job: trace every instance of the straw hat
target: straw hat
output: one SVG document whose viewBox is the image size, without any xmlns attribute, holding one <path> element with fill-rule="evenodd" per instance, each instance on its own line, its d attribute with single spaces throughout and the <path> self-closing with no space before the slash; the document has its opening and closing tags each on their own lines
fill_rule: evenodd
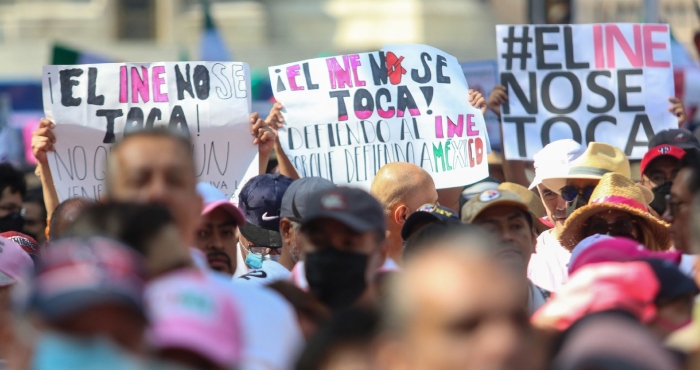
<svg viewBox="0 0 700 370">
<path fill-rule="evenodd" d="M 668 230 L 668 224 L 652 216 L 647 210 L 645 197 L 641 188 L 624 175 L 613 172 L 604 175 L 593 192 L 588 204 L 576 210 L 566 221 L 559 239 L 562 246 L 570 251 L 585 237 L 584 232 L 585 225 L 590 217 L 598 213 L 609 210 L 618 210 L 626 212 L 642 220 L 640 227 L 651 230 L 658 245 L 665 250 L 670 248 L 671 240 Z"/>
<path fill-rule="evenodd" d="M 568 179 L 601 179 L 604 174 L 612 172 L 621 174 L 628 179 L 631 179 L 631 172 L 629 160 L 625 154 L 618 148 L 608 144 L 596 142 L 590 142 L 586 150 L 577 158 L 571 162 L 568 174 L 555 178 L 542 179 L 542 184 L 551 190 L 558 193 L 560 189 L 566 185 Z M 643 195 L 645 199 L 644 204 L 648 204 L 653 200 L 654 196 L 650 190 L 640 186 Z"/>
</svg>

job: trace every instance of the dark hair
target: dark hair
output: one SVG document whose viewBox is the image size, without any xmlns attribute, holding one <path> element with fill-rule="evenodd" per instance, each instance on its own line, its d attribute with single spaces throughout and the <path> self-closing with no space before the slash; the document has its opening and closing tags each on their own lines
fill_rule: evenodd
<svg viewBox="0 0 700 370">
<path fill-rule="evenodd" d="M 0 195 L 4 192 L 5 188 L 9 188 L 11 192 L 19 192 L 22 198 L 24 198 L 26 194 L 26 182 L 24 176 L 22 172 L 11 165 L 10 163 L 5 162 L 0 164 Z"/>
<path fill-rule="evenodd" d="M 78 217 L 81 211 L 88 206 L 94 203 L 91 199 L 79 197 L 66 199 L 56 207 L 51 215 L 49 223 L 49 230 L 48 235 L 49 241 L 54 241 L 62 237 L 64 232 Z"/>
<path fill-rule="evenodd" d="M 476 226 L 468 224 L 463 224 L 455 220 L 446 220 L 431 223 L 420 229 L 409 237 L 405 242 L 403 255 L 404 261 L 408 261 L 412 256 L 425 249 L 444 241 L 451 240 L 469 235 L 483 235 L 483 232 Z"/>
<path fill-rule="evenodd" d="M 334 316 L 330 322 L 319 330 L 307 343 L 296 364 L 296 370 L 317 370 L 323 367 L 335 350 L 348 346 L 353 346 L 369 348 L 376 337 L 379 329 L 379 316 L 375 311 L 353 308 L 348 310 L 340 312 Z"/>
<path fill-rule="evenodd" d="M 48 215 L 45 206 L 42 190 L 41 188 L 34 188 L 28 190 L 24 199 L 24 203 L 34 203 L 40 206 L 43 213 L 42 219 L 46 219 Z"/>
<path fill-rule="evenodd" d="M 174 222 L 170 213 L 164 206 L 156 204 L 115 203 L 97 203 L 85 208 L 65 232 L 65 237 L 89 237 L 97 235 L 114 239 L 127 245 L 144 255 L 148 255 L 148 243 L 166 226 Z"/>
<path fill-rule="evenodd" d="M 700 189 L 700 150 L 696 149 L 686 149 L 686 153 L 681 161 L 681 168 L 688 168 L 691 172 L 688 184 L 689 191 L 693 194 L 697 193 Z"/>
</svg>

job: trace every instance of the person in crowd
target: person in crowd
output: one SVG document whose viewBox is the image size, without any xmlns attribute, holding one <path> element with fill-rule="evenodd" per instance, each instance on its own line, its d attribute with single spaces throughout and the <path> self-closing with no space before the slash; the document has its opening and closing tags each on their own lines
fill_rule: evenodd
<svg viewBox="0 0 700 370">
<path fill-rule="evenodd" d="M 373 285 L 377 269 L 381 266 L 381 254 L 386 235 L 386 224 L 383 208 L 376 199 L 361 189 L 339 187 L 313 195 L 307 204 L 307 213 L 302 220 L 301 231 L 304 238 L 304 270 L 310 292 L 332 311 L 337 312 L 352 306 L 372 305 L 376 303 L 377 295 Z"/>
<path fill-rule="evenodd" d="M 658 132 L 650 141 L 648 147 L 650 149 L 664 144 L 676 146 L 686 151 L 693 150 L 700 150 L 700 140 L 691 132 L 685 129 L 680 128 L 678 129 L 669 129 Z"/>
<path fill-rule="evenodd" d="M 149 279 L 177 269 L 193 266 L 190 254 L 182 243 L 179 233 L 171 214 L 165 207 L 159 204 L 143 204 L 111 202 L 107 203 L 95 203 L 86 207 L 64 232 L 64 238 L 87 238 L 98 235 L 118 241 L 140 253 L 145 259 L 144 263 L 147 275 Z"/>
<path fill-rule="evenodd" d="M 190 269 L 172 273 L 149 282 L 144 293 L 144 300 L 147 304 L 150 324 L 146 334 L 147 342 L 158 358 L 196 370 L 226 370 L 235 368 L 240 364 L 242 348 L 242 332 L 238 307 L 233 297 L 210 283 L 202 272 Z"/>
<path fill-rule="evenodd" d="M 41 189 L 35 189 L 37 188 L 28 190 L 22 205 L 23 209 L 24 228 L 23 228 L 22 232 L 30 236 L 38 242 L 40 246 L 45 244 L 46 240 L 46 229 L 48 216 L 46 210 Z"/>
<path fill-rule="evenodd" d="M 70 198 L 58 204 L 54 209 L 49 220 L 47 233 L 47 239 L 50 243 L 61 238 L 64 232 L 79 216 L 82 210 L 95 203 L 91 199 L 80 197 L 73 198 Z"/>
<path fill-rule="evenodd" d="M 646 206 L 646 199 L 640 187 L 622 174 L 612 172 L 604 175 L 591 194 L 588 204 L 578 209 L 567 219 L 560 237 L 560 242 L 563 247 L 571 250 L 581 241 L 590 235 L 599 234 L 626 237 L 637 241 L 652 251 L 668 250 L 672 243 L 667 224 L 651 215 Z"/>
<path fill-rule="evenodd" d="M 412 235 L 427 225 L 437 222 L 441 222 L 445 223 L 450 222 L 461 222 L 457 212 L 449 208 L 434 204 L 425 204 L 420 207 L 407 218 L 401 230 L 401 236 L 405 243 L 410 237 Z"/>
<path fill-rule="evenodd" d="M 341 370 L 345 369 L 368 370 L 375 369 L 373 362 L 376 337 L 379 330 L 379 316 L 377 312 L 366 309 L 353 308 L 337 314 L 310 339 L 296 364 L 295 370 Z"/>
<path fill-rule="evenodd" d="M 663 340 L 671 333 L 688 325 L 691 321 L 694 298 L 700 291 L 692 279 L 684 275 L 672 261 L 651 258 L 637 261 L 593 263 L 583 266 L 574 273 L 565 287 L 539 310 L 532 318 L 532 322 L 541 329 L 561 331 L 566 330 L 577 321 L 588 315 L 599 312 L 618 310 L 624 311 L 649 328 L 658 338 Z"/>
<path fill-rule="evenodd" d="M 325 179 L 317 177 L 307 177 L 293 181 L 284 193 L 281 204 L 279 226 L 282 239 L 282 245 L 281 252 L 278 263 L 288 271 L 285 273 L 280 269 L 281 274 L 275 275 L 281 278 L 289 279 L 292 269 L 301 261 L 303 249 L 302 247 L 303 241 L 301 237 L 301 221 L 306 216 L 309 202 L 312 198 L 316 194 L 335 188 L 333 183 Z M 269 282 L 272 276 L 265 273 L 256 272 L 245 276 L 252 281 L 255 280 L 263 282 Z M 267 265 L 264 261 L 262 265 Z"/>
<path fill-rule="evenodd" d="M 670 189 L 675 178 L 680 168 L 680 162 L 685 154 L 684 150 L 678 147 L 667 144 L 662 144 L 652 148 L 644 155 L 640 165 L 641 185 L 654 192 L 654 199 L 649 205 L 654 215 L 660 217 L 665 212 L 666 204 L 666 195 L 670 194 Z"/>
<path fill-rule="evenodd" d="M 0 237 L 6 238 L 16 243 L 21 246 L 24 251 L 30 256 L 35 263 L 40 260 L 41 252 L 40 246 L 36 240 L 30 236 L 19 232 L 11 231 L 6 232 L 0 233 Z"/>
<path fill-rule="evenodd" d="M 14 328 L 15 322 L 12 312 L 11 296 L 12 294 L 11 290 L 18 285 L 28 283 L 26 277 L 34 268 L 34 264 L 31 258 L 21 246 L 10 239 L 0 236 L 0 344 L 0 368 L 1 370 L 17 351 L 16 342 L 16 338 Z M 12 363 L 12 367 L 18 364 Z"/>
<path fill-rule="evenodd" d="M 465 186 L 462 191 L 459 200 L 459 206 L 458 210 L 461 212 L 462 207 L 471 199 L 475 196 L 480 194 L 484 191 L 494 189 L 500 185 L 501 181 L 500 181 L 494 177 L 490 176 L 471 184 Z M 461 217 L 461 214 L 458 215 Z"/>
<path fill-rule="evenodd" d="M 25 304 L 30 320 L 42 331 L 34 349 L 32 369 L 74 369 L 101 368 L 108 364 L 113 368 L 136 368 L 136 358 L 143 354 L 143 337 L 147 324 L 143 301 L 143 290 L 146 277 L 141 258 L 135 251 L 114 241 L 99 237 L 82 239 L 65 239 L 57 242 L 43 254 L 42 259 L 31 281 L 31 289 L 27 295 Z"/>
<path fill-rule="evenodd" d="M 507 265 L 517 275 L 527 280 L 528 300 L 528 309 L 532 315 L 548 298 L 550 293 L 544 289 L 537 286 L 527 279 L 527 269 L 530 258 L 535 249 L 537 234 L 546 228 L 539 220 L 540 215 L 545 214 L 541 203 L 536 197 L 534 193 L 517 184 L 505 182 L 496 189 L 486 190 L 466 203 L 462 210 L 462 222 L 478 226 L 499 243 L 494 243 L 494 253 L 500 261 Z"/>
<path fill-rule="evenodd" d="M 202 215 L 201 225 L 197 231 L 196 247 L 205 254 L 210 268 L 228 275 L 233 275 L 236 270 L 238 261 L 238 253 L 241 253 L 238 247 L 237 232 L 238 228 L 246 223 L 243 213 L 231 202 L 225 196 L 222 192 L 212 185 L 201 182 L 197 186 L 198 193 L 202 196 L 204 204 Z"/>
<path fill-rule="evenodd" d="M 24 220 L 22 216 L 22 203 L 26 193 L 26 184 L 23 173 L 15 168 L 9 163 L 0 163 L 0 232 L 9 231 L 22 231 L 24 226 Z"/>
<path fill-rule="evenodd" d="M 397 263 L 401 264 L 403 241 L 401 237 L 401 229 L 407 218 L 423 204 L 432 203 L 437 203 L 438 196 L 433 179 L 428 172 L 416 165 L 404 162 L 395 162 L 384 165 L 377 173 L 371 184 L 370 193 L 382 204 L 389 233 L 386 248 L 386 257 L 390 258 Z"/>
<path fill-rule="evenodd" d="M 275 291 L 285 298 L 294 308 L 296 312 L 297 320 L 304 336 L 307 341 L 330 319 L 331 315 L 330 311 L 310 293 L 303 290 L 290 281 L 278 280 L 267 284 L 267 287 Z"/>
<path fill-rule="evenodd" d="M 402 272 L 393 278 L 386 300 L 381 307 L 382 326 L 377 347 L 377 368 L 390 370 L 401 369 L 529 369 L 541 368 L 534 361 L 535 346 L 525 303 L 527 299 L 522 283 L 493 257 L 492 240 L 477 228 L 459 224 L 453 231 L 437 234 L 415 250 L 405 262 Z M 415 237 L 440 224 L 431 224 L 411 237 Z"/>
<path fill-rule="evenodd" d="M 246 223 L 239 227 L 239 242 L 244 251 L 246 265 L 252 269 L 248 274 L 260 275 L 272 280 L 280 278 L 284 279 L 288 278 L 289 270 L 278 263 L 282 250 L 282 237 L 280 233 L 280 213 L 283 195 L 293 180 L 280 174 L 263 174 L 252 178 L 244 185 L 239 195 L 239 207 L 245 217 Z M 244 275 L 238 280 L 245 281 L 254 281 L 249 277 Z"/>
<path fill-rule="evenodd" d="M 673 240 L 673 245 L 675 249 L 684 253 L 691 253 L 691 222 L 691 205 L 694 194 L 697 194 L 700 189 L 700 151 L 687 151 L 681 162 L 681 168 L 678 172 L 670 189 L 670 194 L 665 198 L 667 206 L 663 215 L 663 220 L 670 224 L 670 233 Z"/>
<path fill-rule="evenodd" d="M 531 256 L 528 268 L 527 276 L 534 284 L 555 293 L 568 278 L 566 267 L 571 253 L 559 244 L 558 237 L 568 216 L 567 211 L 567 202 L 563 199 L 562 195 L 547 187 L 542 183 L 543 179 L 563 177 L 568 175 L 571 162 L 579 157 L 586 150 L 578 143 L 570 138 L 553 142 L 548 144 L 534 156 L 535 177 L 529 186 L 531 190 L 536 189 L 547 216 L 540 220 L 546 225 L 551 225 L 551 229 L 543 232 L 537 238 L 535 253 Z"/>
</svg>

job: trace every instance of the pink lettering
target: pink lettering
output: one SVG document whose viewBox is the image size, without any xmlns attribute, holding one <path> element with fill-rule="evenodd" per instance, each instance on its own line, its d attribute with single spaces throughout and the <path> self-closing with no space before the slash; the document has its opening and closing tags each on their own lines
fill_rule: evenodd
<svg viewBox="0 0 700 370">
<path fill-rule="evenodd" d="M 601 25 L 593 25 L 593 33 L 595 64 L 595 69 L 605 69 L 605 59 L 603 38 L 602 27 Z"/>
<path fill-rule="evenodd" d="M 448 138 L 451 138 L 455 136 L 460 137 L 461 137 L 464 129 L 464 118 L 462 114 L 458 115 L 457 123 L 453 122 L 448 116 L 447 120 Z"/>
<path fill-rule="evenodd" d="M 361 65 L 360 58 L 359 54 L 354 54 L 349 56 L 350 66 L 351 66 L 355 84 L 356 87 L 364 86 L 366 85 L 365 81 L 360 80 L 358 76 L 357 69 L 357 67 Z"/>
<path fill-rule="evenodd" d="M 128 85 L 127 71 L 127 67 L 125 66 L 121 66 L 120 69 L 120 84 L 119 97 L 120 95 L 119 102 L 122 103 L 126 103 L 128 99 L 128 90 L 127 83 Z"/>
<path fill-rule="evenodd" d="M 155 102 L 168 102 L 168 97 L 167 93 L 161 93 L 161 87 L 165 81 L 161 74 L 165 73 L 165 66 L 155 66 L 152 70 L 152 79 L 153 97 Z"/>
<path fill-rule="evenodd" d="M 350 70 L 349 59 L 347 55 L 342 57 L 343 58 L 344 68 L 340 66 L 336 58 L 330 58 L 326 59 L 332 89 L 340 88 L 353 87 L 353 86 L 350 74 L 351 68 Z"/>
<path fill-rule="evenodd" d="M 300 90 L 304 90 L 304 86 L 298 86 L 296 82 L 296 76 L 299 76 L 299 72 L 300 66 L 298 65 L 287 66 L 286 71 L 289 83 L 291 90 L 295 91 Z"/>
<path fill-rule="evenodd" d="M 616 68 L 615 64 L 615 40 L 632 66 L 633 67 L 638 68 L 643 67 L 643 53 L 641 31 L 640 25 L 633 25 L 634 51 L 630 46 L 626 39 L 618 27 L 613 24 L 607 24 L 605 28 L 606 52 L 608 57 L 608 68 Z"/>
<path fill-rule="evenodd" d="M 149 102 L 149 85 L 148 72 L 147 68 L 142 66 L 142 71 L 143 77 L 140 76 L 137 67 L 131 67 L 131 78 L 132 86 L 131 84 L 132 103 L 138 103 L 138 96 L 140 96 L 142 101 L 145 103 Z"/>
<path fill-rule="evenodd" d="M 444 136 L 442 124 L 442 116 L 436 116 L 435 119 L 435 126 L 436 138 L 444 138 Z"/>
<path fill-rule="evenodd" d="M 466 119 L 467 127 L 467 136 L 477 136 L 479 135 L 479 131 L 474 129 L 475 123 L 473 120 L 474 114 L 467 114 Z"/>
<path fill-rule="evenodd" d="M 653 42 L 653 32 L 668 32 L 668 25 L 655 25 L 651 24 L 649 25 L 643 25 L 644 56 L 645 66 L 650 67 L 660 67 L 665 68 L 670 67 L 670 61 L 658 61 L 654 60 L 654 49 L 666 49 L 666 44 L 662 42 Z"/>
</svg>

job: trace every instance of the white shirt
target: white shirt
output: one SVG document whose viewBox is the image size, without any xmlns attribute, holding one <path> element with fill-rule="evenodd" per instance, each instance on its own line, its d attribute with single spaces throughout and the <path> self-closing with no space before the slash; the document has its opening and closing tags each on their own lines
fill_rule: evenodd
<svg viewBox="0 0 700 370">
<path fill-rule="evenodd" d="M 271 283 L 280 280 L 289 280 L 291 273 L 287 268 L 275 261 L 271 260 L 263 260 L 261 269 L 254 269 L 234 280 L 235 282 L 240 283 L 262 285 Z"/>
<path fill-rule="evenodd" d="M 563 247 L 553 234 L 551 229 L 542 233 L 537 239 L 536 252 L 531 255 L 528 267 L 527 275 L 532 283 L 550 292 L 557 292 L 568 279 L 568 264 L 571 257 L 571 253 Z"/>
<path fill-rule="evenodd" d="M 530 315 L 534 314 L 541 306 L 545 304 L 549 297 L 547 292 L 545 292 L 540 288 L 536 286 L 530 281 L 528 279 L 528 288 L 529 292 L 528 297 L 528 310 Z"/>
</svg>

